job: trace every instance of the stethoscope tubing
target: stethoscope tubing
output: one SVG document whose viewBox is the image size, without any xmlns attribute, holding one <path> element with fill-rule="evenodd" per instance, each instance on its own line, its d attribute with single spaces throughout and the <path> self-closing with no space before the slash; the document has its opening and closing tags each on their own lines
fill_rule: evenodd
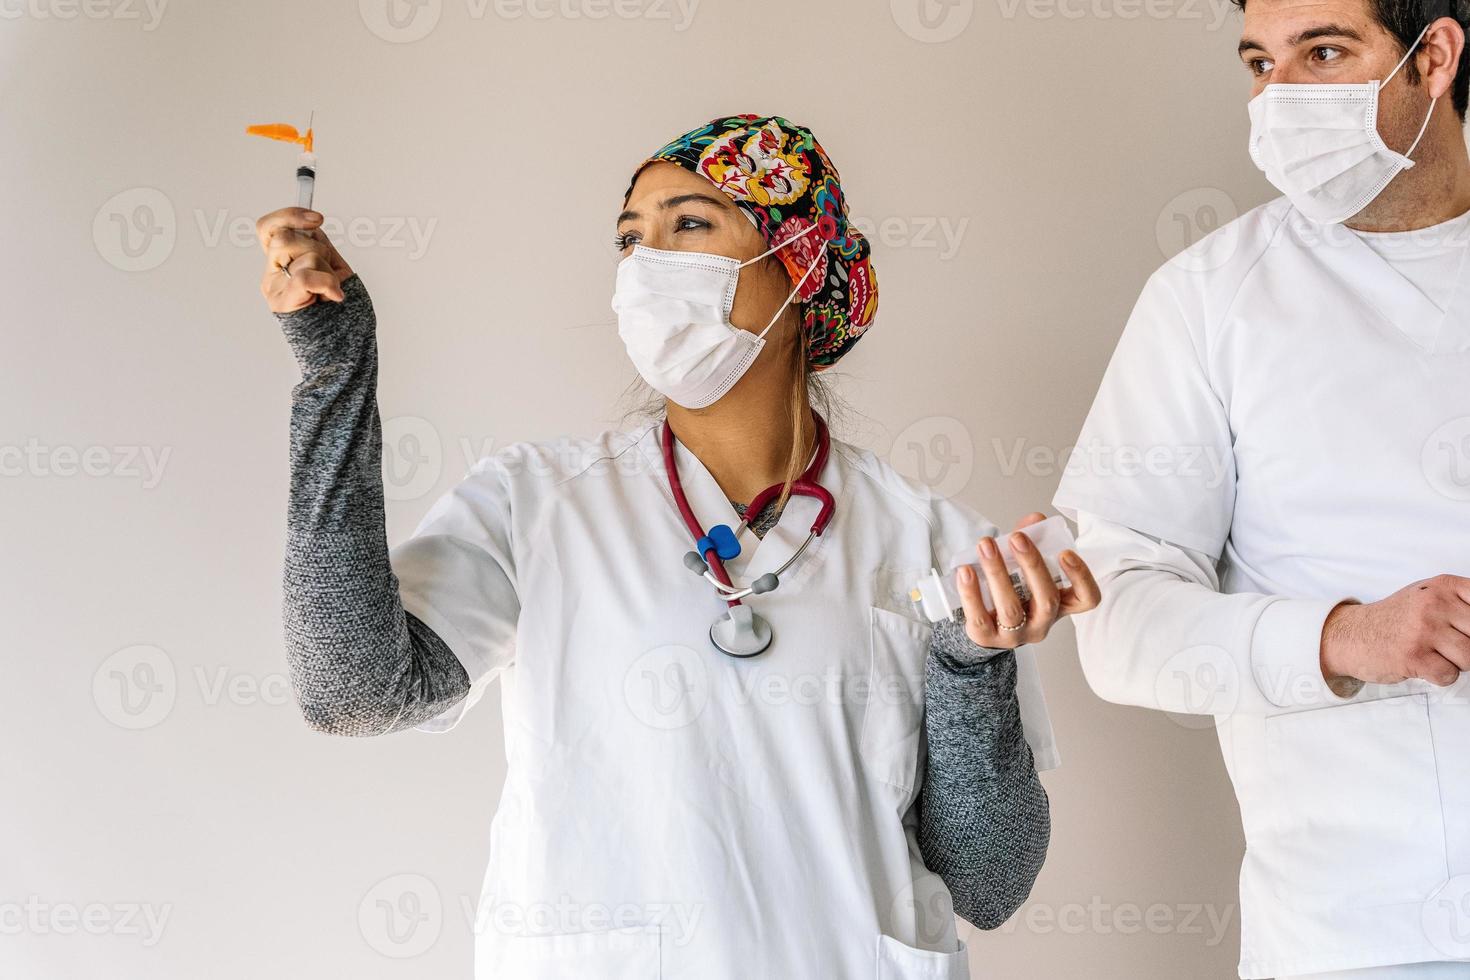
<svg viewBox="0 0 1470 980">
<path fill-rule="evenodd" d="M 816 537 L 820 536 L 829 524 L 835 510 L 835 499 L 816 480 L 824 468 L 830 451 L 830 437 L 825 421 L 813 411 L 817 440 L 817 450 L 811 463 L 803 474 L 791 484 L 790 492 L 794 495 L 809 496 L 819 500 L 822 506 L 801 546 L 773 573 L 779 577 L 798 559 Z M 661 448 L 672 497 L 688 530 L 697 542 L 705 536 L 684 490 L 678 471 L 672 430 L 665 418 L 661 435 Z M 753 593 L 753 589 L 736 587 L 715 550 L 711 547 L 703 554 L 707 567 L 704 577 L 711 582 L 732 607 Z M 757 494 L 746 510 L 745 527 L 773 499 L 785 489 L 785 483 L 777 483 Z"/>
</svg>

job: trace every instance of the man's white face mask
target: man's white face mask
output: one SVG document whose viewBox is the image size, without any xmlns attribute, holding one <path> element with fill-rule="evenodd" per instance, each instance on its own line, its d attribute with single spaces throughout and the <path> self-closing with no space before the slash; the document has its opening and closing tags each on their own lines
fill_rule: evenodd
<svg viewBox="0 0 1470 980">
<path fill-rule="evenodd" d="M 1385 145 L 1377 129 L 1379 94 L 1417 50 L 1432 23 L 1427 25 L 1387 80 L 1360 84 L 1270 84 L 1248 104 L 1251 123 L 1250 152 L 1253 160 L 1271 182 L 1309 219 L 1326 224 L 1342 223 L 1368 206 L 1399 173 L 1415 165 L 1410 157 L 1423 138 L 1438 99 L 1433 99 L 1414 143 L 1401 155 Z"/>
<path fill-rule="evenodd" d="M 729 391 L 755 360 L 765 342 L 764 337 L 818 266 L 815 261 L 759 335 L 735 327 L 729 320 L 739 280 L 739 271 L 818 228 L 813 225 L 745 263 L 726 256 L 698 252 L 658 250 L 637 244 L 618 266 L 612 306 L 618 317 L 619 333 L 636 368 L 649 385 L 680 406 L 693 409 L 707 407 Z"/>
</svg>

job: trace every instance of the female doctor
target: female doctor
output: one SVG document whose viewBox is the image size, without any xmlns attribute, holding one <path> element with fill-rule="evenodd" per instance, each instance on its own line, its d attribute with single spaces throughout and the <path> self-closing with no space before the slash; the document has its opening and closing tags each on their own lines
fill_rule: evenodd
<svg viewBox="0 0 1470 980">
<path fill-rule="evenodd" d="M 667 144 L 637 168 L 617 221 L 618 268 L 612 304 L 632 363 L 662 401 L 649 423 L 587 440 L 515 445 L 479 462 L 390 556 L 385 541 L 373 310 L 364 284 L 322 233 L 320 214 L 284 208 L 257 224 L 267 259 L 262 289 L 303 371 L 293 396 L 285 613 L 290 674 L 303 715 L 314 729 L 349 736 L 451 728 L 494 678 L 501 678 L 508 766 L 477 923 L 477 976 L 500 978 L 968 978 L 951 910 L 993 928 L 1023 902 L 1045 853 L 1049 815 L 1022 725 L 1015 648 L 1042 639 L 1059 617 L 1095 606 L 1098 587 L 1074 552 L 1063 556 L 1071 587 L 1059 590 L 1024 533 L 1010 538 L 1028 584 L 1018 595 L 983 517 L 907 482 L 874 456 L 832 438 L 811 403 L 818 373 L 846 352 L 872 322 L 878 295 L 866 240 L 850 225 L 836 168 L 810 132 L 779 117 L 721 117 Z M 953 575 L 964 616 L 933 625 L 916 613 L 909 591 L 933 567 Z M 982 602 L 974 559 L 995 603 Z"/>
</svg>

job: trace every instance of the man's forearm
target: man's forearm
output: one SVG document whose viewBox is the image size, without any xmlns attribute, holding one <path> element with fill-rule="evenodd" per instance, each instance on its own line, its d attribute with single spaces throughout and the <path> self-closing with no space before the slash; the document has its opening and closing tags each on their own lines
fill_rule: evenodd
<svg viewBox="0 0 1470 980">
<path fill-rule="evenodd" d="M 1222 594 L 1214 559 L 1086 514 L 1080 514 L 1078 548 L 1087 557 L 1102 583 L 1103 601 L 1097 609 L 1077 619 L 1078 650 L 1088 682 L 1101 697 L 1111 701 L 1173 712 L 1222 716 L 1240 712 L 1261 714 L 1344 703 L 1323 677 L 1321 658 L 1324 621 L 1339 601 L 1296 598 L 1249 593 Z"/>
</svg>

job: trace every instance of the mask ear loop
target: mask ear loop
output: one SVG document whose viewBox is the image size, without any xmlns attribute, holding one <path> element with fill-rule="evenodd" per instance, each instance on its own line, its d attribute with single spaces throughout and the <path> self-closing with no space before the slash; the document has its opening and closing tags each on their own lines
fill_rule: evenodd
<svg viewBox="0 0 1470 980">
<path fill-rule="evenodd" d="M 796 286 L 773 316 L 767 326 L 758 334 L 758 339 L 763 339 L 795 297 L 799 294 L 808 279 L 817 267 L 818 263 L 813 261 Z M 813 231 L 817 230 L 818 226 L 814 224 L 804 230 L 769 249 L 764 253 L 740 265 L 741 269 L 770 255 Z"/>
<path fill-rule="evenodd" d="M 1384 81 L 1379 83 L 1379 92 L 1398 74 L 1417 51 L 1434 22 L 1430 21 L 1424 28 L 1395 68 Z"/>
<path fill-rule="evenodd" d="M 766 327 L 758 337 L 763 339 L 765 335 L 771 329 L 784 311 L 799 293 L 812 273 L 818 268 L 818 263 L 814 260 L 806 272 L 798 282 L 795 288 L 788 296 Z"/>
<path fill-rule="evenodd" d="M 1392 80 L 1418 50 L 1434 22 L 1430 21 L 1424 28 L 1393 71 L 1378 87 L 1378 93 Z M 1431 100 L 1431 104 L 1419 131 L 1410 147 L 1401 155 L 1410 161 L 1407 166 L 1412 166 L 1414 161 L 1410 159 L 1425 135 L 1438 101 L 1437 96 Z"/>
<path fill-rule="evenodd" d="M 742 268 L 755 263 L 817 229 L 817 225 L 813 224 L 795 235 L 773 246 L 766 251 L 755 257 L 739 264 L 738 268 Z"/>
</svg>

